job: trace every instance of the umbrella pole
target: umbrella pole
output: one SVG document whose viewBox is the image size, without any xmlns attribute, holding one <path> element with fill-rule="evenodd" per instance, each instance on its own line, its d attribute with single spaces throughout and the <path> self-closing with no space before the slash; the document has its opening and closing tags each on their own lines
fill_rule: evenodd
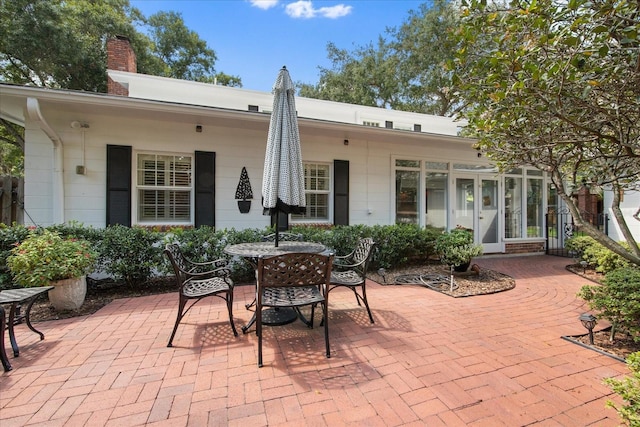
<svg viewBox="0 0 640 427">
<path fill-rule="evenodd" d="M 275 231 L 275 247 L 278 247 L 279 245 L 279 210 L 276 210 L 275 219 L 276 230 Z"/>
</svg>

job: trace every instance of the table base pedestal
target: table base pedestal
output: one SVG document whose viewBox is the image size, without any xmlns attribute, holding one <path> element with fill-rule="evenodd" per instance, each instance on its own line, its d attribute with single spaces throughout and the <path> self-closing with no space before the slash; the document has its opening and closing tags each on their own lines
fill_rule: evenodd
<svg viewBox="0 0 640 427">
<path fill-rule="evenodd" d="M 298 312 L 293 308 L 284 307 L 286 308 L 271 308 L 263 310 L 262 315 L 262 324 L 266 326 L 279 326 L 293 323 L 298 317 Z M 246 333 L 256 321 L 255 312 L 250 321 L 244 326 L 242 328 L 243 333 Z"/>
</svg>

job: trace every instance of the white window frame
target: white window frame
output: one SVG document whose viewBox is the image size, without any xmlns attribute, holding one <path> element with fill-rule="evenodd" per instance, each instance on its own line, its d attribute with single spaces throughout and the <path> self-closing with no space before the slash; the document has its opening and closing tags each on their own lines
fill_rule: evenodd
<svg viewBox="0 0 640 427">
<path fill-rule="evenodd" d="M 414 171 L 418 172 L 418 200 L 417 225 L 423 228 L 427 226 L 425 214 L 426 192 L 426 179 L 427 173 L 433 172 L 446 174 L 447 182 L 445 202 L 446 206 L 445 219 L 445 229 L 449 226 L 451 215 L 449 211 L 451 192 L 451 187 L 449 181 L 452 175 L 452 164 L 450 160 L 427 157 L 412 157 L 404 155 L 396 155 L 391 158 L 392 173 L 391 186 L 392 220 L 394 224 L 397 224 L 397 213 L 395 210 L 397 200 L 396 185 L 396 171 Z M 417 162 L 417 166 L 397 166 L 397 161 L 404 161 Z M 445 167 L 431 167 L 431 165 L 437 165 L 438 163 Z"/>
<path fill-rule="evenodd" d="M 133 175 L 133 190 L 132 217 L 136 225 L 150 226 L 159 225 L 194 225 L 194 204 L 195 200 L 194 193 L 194 167 L 195 157 L 193 153 L 164 152 L 148 151 L 138 151 L 134 153 L 134 163 L 135 171 Z M 141 210 L 139 194 L 141 190 L 170 190 L 189 192 L 189 218 L 184 220 L 170 219 L 146 220 L 141 220 L 140 216 Z M 180 157 L 190 159 L 190 169 L 188 172 L 188 186 L 167 185 L 163 186 L 150 185 L 139 182 L 139 174 L 140 168 L 139 166 L 140 156 L 172 157 L 176 158 Z"/>
<path fill-rule="evenodd" d="M 541 219 L 542 223 L 539 226 L 543 235 L 528 237 L 528 214 L 527 195 L 528 181 L 531 179 L 539 181 L 540 192 L 539 197 L 540 208 L 543 213 L 547 207 L 546 199 L 547 195 L 547 187 L 548 181 L 545 173 L 535 169 L 521 167 L 516 168 L 521 173 L 512 173 L 509 170 L 502 175 L 502 184 L 505 189 L 502 197 L 506 198 L 506 178 L 521 178 L 520 195 L 520 237 L 506 237 L 506 229 L 503 228 L 502 232 L 506 242 L 529 240 L 539 240 L 545 238 L 545 229 L 544 218 Z M 506 220 L 504 226 L 506 228 Z"/>
<path fill-rule="evenodd" d="M 311 165 L 322 166 L 326 166 L 328 170 L 327 178 L 329 181 L 328 185 L 329 189 L 327 190 L 308 190 L 306 187 L 306 179 L 305 182 L 305 196 L 311 194 L 327 194 L 327 218 L 311 218 L 301 215 L 291 215 L 291 222 L 293 223 L 302 224 L 333 223 L 333 186 L 334 180 L 332 163 L 327 162 L 307 161 L 303 161 L 303 169 Z M 308 213 L 310 207 L 307 199 L 307 204 L 306 208 Z"/>
</svg>

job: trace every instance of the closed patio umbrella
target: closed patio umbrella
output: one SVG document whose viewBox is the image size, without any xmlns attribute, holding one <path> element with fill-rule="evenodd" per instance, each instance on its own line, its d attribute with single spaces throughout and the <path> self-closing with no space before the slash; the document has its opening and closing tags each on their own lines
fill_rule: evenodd
<svg viewBox="0 0 640 427">
<path fill-rule="evenodd" d="M 263 206 L 265 215 L 275 215 L 276 231 L 275 246 L 278 246 L 278 216 L 281 212 L 285 214 L 304 214 L 306 210 L 304 183 L 304 176 L 294 95 L 295 90 L 293 82 L 285 66 L 280 71 L 272 90 L 274 97 L 266 148 L 263 176 L 262 189 Z"/>
</svg>

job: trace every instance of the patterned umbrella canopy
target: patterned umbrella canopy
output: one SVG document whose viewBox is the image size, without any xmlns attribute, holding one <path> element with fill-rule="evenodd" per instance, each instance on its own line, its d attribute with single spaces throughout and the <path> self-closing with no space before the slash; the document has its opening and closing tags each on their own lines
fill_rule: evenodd
<svg viewBox="0 0 640 427">
<path fill-rule="evenodd" d="M 306 206 L 304 184 L 304 172 L 302 162 L 298 124 L 294 98 L 295 88 L 287 69 L 283 67 L 280 71 L 272 90 L 274 96 L 267 142 L 262 185 L 263 206 L 265 215 L 277 215 L 281 212 L 288 214 L 305 214 Z M 276 229 L 278 223 L 276 217 Z"/>
</svg>

